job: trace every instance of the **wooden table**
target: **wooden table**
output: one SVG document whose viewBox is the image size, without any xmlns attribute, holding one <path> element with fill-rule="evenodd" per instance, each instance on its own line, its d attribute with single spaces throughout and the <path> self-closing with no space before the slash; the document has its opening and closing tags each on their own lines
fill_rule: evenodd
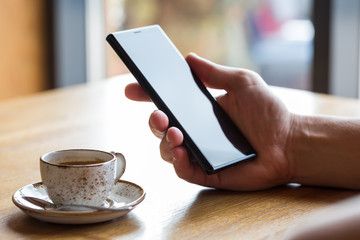
<svg viewBox="0 0 360 240">
<path fill-rule="evenodd" d="M 124 75 L 96 83 L 45 92 L 25 97 L 0 102 L 0 239 L 281 239 L 288 229 L 300 223 L 320 209 L 331 207 L 334 203 L 358 194 L 358 192 L 337 189 L 323 188 L 284 186 L 257 192 L 232 192 L 209 189 L 187 183 L 177 178 L 171 165 L 161 160 L 158 150 L 159 141 L 153 136 L 148 128 L 148 116 L 155 108 L 154 104 L 133 102 L 124 98 L 123 89 L 127 82 L 135 80 L 129 75 Z M 39 156 L 47 152 L 67 148 L 92 148 L 106 150 L 115 150 L 124 153 L 127 159 L 127 170 L 123 179 L 133 182 L 143 187 L 147 194 L 145 200 L 134 210 L 126 216 L 109 222 L 87 225 L 62 225 L 43 222 L 30 218 L 18 209 L 11 201 L 12 194 L 24 185 L 40 181 L 39 166 Z M 340 98 L 302 91 L 273 87 L 274 92 L 284 100 L 290 110 L 302 114 L 329 114 L 353 116 L 360 116 L 360 101 Z"/>
</svg>

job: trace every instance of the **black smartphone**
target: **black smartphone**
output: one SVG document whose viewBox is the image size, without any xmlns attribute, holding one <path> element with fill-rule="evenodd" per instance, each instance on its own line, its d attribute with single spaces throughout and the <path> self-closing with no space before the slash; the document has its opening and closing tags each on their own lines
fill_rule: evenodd
<svg viewBox="0 0 360 240">
<path fill-rule="evenodd" d="M 243 161 L 254 158 L 257 154 L 247 140 L 203 84 L 192 71 L 184 58 L 158 24 L 145 27 L 127 30 L 109 34 L 106 39 L 159 109 L 169 116 L 170 125 L 178 127 L 184 133 L 184 144 L 207 174 L 212 174 Z"/>
</svg>

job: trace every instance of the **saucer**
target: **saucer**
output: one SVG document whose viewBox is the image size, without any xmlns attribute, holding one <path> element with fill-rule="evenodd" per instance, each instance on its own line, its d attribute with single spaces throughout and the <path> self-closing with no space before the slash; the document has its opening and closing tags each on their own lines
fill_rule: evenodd
<svg viewBox="0 0 360 240">
<path fill-rule="evenodd" d="M 109 209 L 114 208 L 114 202 L 118 205 L 132 207 L 131 209 L 127 209 L 123 211 L 61 211 L 45 210 L 41 207 L 33 204 L 22 198 L 22 196 L 27 196 L 39 198 L 51 202 L 46 190 L 46 187 L 40 182 L 28 185 L 21 188 L 15 192 L 12 198 L 14 204 L 18 207 L 25 213 L 30 216 L 39 220 L 48 222 L 66 224 L 85 224 L 102 222 L 111 220 L 118 218 L 127 214 L 145 198 L 145 192 L 141 187 L 131 182 L 119 180 L 114 186 L 107 200 L 105 201 L 104 206 L 108 207 Z"/>
</svg>

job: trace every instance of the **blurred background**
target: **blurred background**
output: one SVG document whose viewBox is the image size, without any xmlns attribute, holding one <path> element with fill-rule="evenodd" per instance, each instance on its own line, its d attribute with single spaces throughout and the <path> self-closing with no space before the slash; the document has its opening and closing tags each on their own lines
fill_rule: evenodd
<svg viewBox="0 0 360 240">
<path fill-rule="evenodd" d="M 116 75 L 128 72 L 125 66 L 105 41 L 106 35 L 111 32 L 159 23 L 184 56 L 191 51 L 218 63 L 236 67 L 248 68 L 259 72 L 268 84 L 356 98 L 359 98 L 360 66 L 360 0 L 185 0 L 179 1 L 171 0 L 1 0 L 0 8 L 0 99 L 11 98 L 49 89 L 70 86 L 82 83 L 101 81 Z"/>
</svg>

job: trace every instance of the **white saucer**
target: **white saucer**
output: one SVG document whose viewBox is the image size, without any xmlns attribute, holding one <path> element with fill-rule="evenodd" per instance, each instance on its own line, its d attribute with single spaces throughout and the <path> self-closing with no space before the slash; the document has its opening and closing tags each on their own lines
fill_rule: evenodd
<svg viewBox="0 0 360 240">
<path fill-rule="evenodd" d="M 28 215 L 39 220 L 49 222 L 65 224 L 86 224 L 108 221 L 125 215 L 132 210 L 116 211 L 53 211 L 45 210 L 41 207 L 35 205 L 22 198 L 22 196 L 27 196 L 39 198 L 51 202 L 49 198 L 45 187 L 41 182 L 31 184 L 23 187 L 14 193 L 12 199 L 15 205 Z M 118 205 L 134 207 L 141 203 L 145 197 L 145 192 L 141 187 L 131 182 L 119 180 L 114 186 L 104 206 L 111 207 L 114 202 L 121 203 Z"/>
</svg>

